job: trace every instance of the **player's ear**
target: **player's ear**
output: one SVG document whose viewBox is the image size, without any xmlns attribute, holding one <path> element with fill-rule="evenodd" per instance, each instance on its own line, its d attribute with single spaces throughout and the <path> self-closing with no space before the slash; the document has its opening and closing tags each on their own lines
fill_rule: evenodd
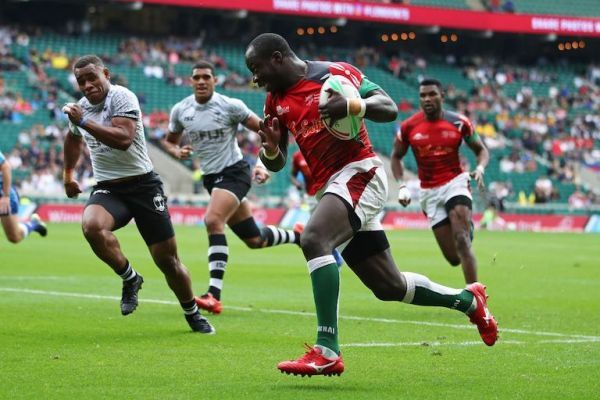
<svg viewBox="0 0 600 400">
<path fill-rule="evenodd" d="M 281 52 L 279 51 L 274 51 L 272 54 L 271 59 L 277 63 L 280 64 L 283 62 L 283 56 Z"/>
<path fill-rule="evenodd" d="M 110 80 L 110 73 L 108 69 L 109 68 L 104 67 L 103 69 L 103 73 L 107 80 Z"/>
</svg>

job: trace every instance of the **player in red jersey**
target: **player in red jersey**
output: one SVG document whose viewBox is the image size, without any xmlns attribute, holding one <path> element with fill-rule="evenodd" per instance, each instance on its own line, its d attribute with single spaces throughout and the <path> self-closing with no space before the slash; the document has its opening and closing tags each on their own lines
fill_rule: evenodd
<svg viewBox="0 0 600 400">
<path fill-rule="evenodd" d="M 378 218 L 387 197 L 387 180 L 381 160 L 374 154 L 364 123 L 356 140 L 342 141 L 329 134 L 321 118 L 340 119 L 350 114 L 362 116 L 376 122 L 394 121 L 398 112 L 395 103 L 379 86 L 371 82 L 354 67 L 345 63 L 302 61 L 293 52 L 284 38 L 271 32 L 255 37 L 246 50 L 246 64 L 253 75 L 253 81 L 268 91 L 265 107 L 265 117 L 259 133 L 263 141 L 260 157 L 267 168 L 273 171 L 280 171 L 286 163 L 288 135 L 292 134 L 307 162 L 314 179 L 318 202 L 301 238 L 301 246 L 307 262 L 312 284 L 318 322 L 316 343 L 299 359 L 280 363 L 278 367 L 282 372 L 304 375 L 338 375 L 345 370 L 338 343 L 338 323 L 339 271 L 331 252 L 340 245 L 344 260 L 365 285 L 371 289 L 377 298 L 387 301 L 401 301 L 416 305 L 439 306 L 457 309 L 467 314 L 478 327 L 483 340 L 490 346 L 496 341 L 497 327 L 487 308 L 484 287 L 479 283 L 468 286 L 465 290 L 448 288 L 430 281 L 427 277 L 413 273 L 400 273 L 392 258 L 387 239 Z M 323 83 L 332 73 L 348 77 L 358 88 L 362 98 L 351 100 L 333 93 L 328 103 L 319 108 L 319 94 Z"/>
<path fill-rule="evenodd" d="M 300 150 L 298 150 L 293 153 L 292 158 L 291 175 L 291 179 L 294 186 L 299 190 L 305 189 L 306 194 L 313 196 L 317 193 L 316 192 L 311 172 L 305 159 Z M 298 174 L 301 174 L 302 178 L 298 179 Z"/>
<path fill-rule="evenodd" d="M 422 110 L 403 122 L 394 142 L 394 147 L 391 157 L 391 167 L 395 178 L 401 182 L 404 171 L 402 159 L 411 146 L 418 166 L 418 175 L 421 182 L 421 206 L 429 222 L 442 253 L 449 263 L 454 266 L 461 264 L 466 283 L 477 282 L 477 262 L 471 246 L 472 212 L 472 199 L 469 183 L 469 175 L 474 178 L 479 186 L 483 187 L 483 175 L 489 160 L 489 153 L 473 129 L 470 121 L 464 115 L 442 109 L 443 94 L 440 82 L 434 79 L 428 79 L 421 82 L 419 95 Z M 464 172 L 459 162 L 459 147 L 464 140 L 477 157 L 477 166 L 472 173 Z M 411 202 L 410 193 L 406 187 L 401 183 L 399 193 L 399 203 L 406 207 Z"/>
</svg>

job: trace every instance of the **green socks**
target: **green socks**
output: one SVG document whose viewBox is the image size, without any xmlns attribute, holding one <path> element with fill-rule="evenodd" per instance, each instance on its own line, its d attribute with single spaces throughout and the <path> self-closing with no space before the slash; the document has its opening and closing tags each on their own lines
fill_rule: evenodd
<svg viewBox="0 0 600 400">
<path fill-rule="evenodd" d="M 473 294 L 465 289 L 455 289 L 443 286 L 431 281 L 425 276 L 418 274 L 405 271 L 404 275 L 407 283 L 407 291 L 402 302 L 424 306 L 439 306 L 458 310 L 469 315 L 476 307 L 476 302 Z"/>
<path fill-rule="evenodd" d="M 312 285 L 318 323 L 316 344 L 332 350 L 338 354 L 340 352 L 338 340 L 338 309 L 340 281 L 339 269 L 333 256 L 324 256 L 308 261 Z"/>
</svg>

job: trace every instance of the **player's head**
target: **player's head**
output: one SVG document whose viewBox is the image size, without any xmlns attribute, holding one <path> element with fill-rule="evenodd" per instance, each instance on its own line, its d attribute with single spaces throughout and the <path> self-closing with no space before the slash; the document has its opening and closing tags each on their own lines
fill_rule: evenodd
<svg viewBox="0 0 600 400">
<path fill-rule="evenodd" d="M 288 43 L 282 36 L 272 33 L 263 33 L 253 39 L 248 46 L 245 54 L 246 64 L 248 68 L 253 74 L 253 82 L 259 86 L 270 92 L 279 91 L 288 87 L 290 83 L 291 64 L 288 60 L 297 58 Z"/>
<path fill-rule="evenodd" d="M 435 117 L 441 112 L 443 99 L 444 96 L 441 82 L 435 79 L 425 79 L 420 82 L 419 92 L 420 106 L 424 113 L 429 117 Z"/>
<path fill-rule="evenodd" d="M 97 104 L 102 102 L 107 96 L 110 85 L 110 75 L 108 70 L 101 59 L 94 55 L 86 55 L 77 59 L 73 66 L 73 72 L 81 91 L 91 104 Z"/>
<path fill-rule="evenodd" d="M 203 104 L 210 100 L 214 92 L 214 90 L 217 80 L 215 74 L 215 68 L 212 63 L 205 61 L 200 61 L 194 65 L 192 69 L 192 73 L 190 80 L 194 93 L 197 102 Z"/>
</svg>

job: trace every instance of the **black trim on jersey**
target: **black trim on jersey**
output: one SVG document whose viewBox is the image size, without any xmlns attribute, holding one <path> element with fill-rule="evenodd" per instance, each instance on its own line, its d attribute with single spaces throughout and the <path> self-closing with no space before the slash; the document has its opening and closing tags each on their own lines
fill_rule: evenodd
<svg viewBox="0 0 600 400">
<path fill-rule="evenodd" d="M 464 117 L 460 114 L 456 112 L 448 110 L 444 110 L 442 114 L 442 119 L 447 121 L 453 124 L 458 121 L 463 122 L 465 122 L 465 117 Z"/>
<path fill-rule="evenodd" d="M 304 79 L 312 81 L 319 82 L 323 84 L 331 74 L 329 67 L 335 63 L 323 61 L 305 61 L 307 64 L 307 72 Z"/>
</svg>

